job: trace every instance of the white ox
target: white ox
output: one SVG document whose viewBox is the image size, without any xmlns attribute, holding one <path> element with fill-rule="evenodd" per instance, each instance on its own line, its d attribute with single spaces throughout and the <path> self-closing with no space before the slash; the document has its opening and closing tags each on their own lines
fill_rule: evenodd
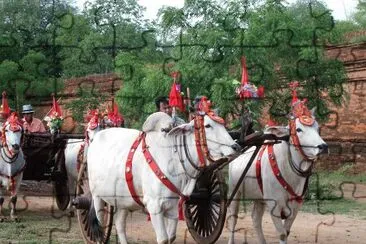
<svg viewBox="0 0 366 244">
<path fill-rule="evenodd" d="M 94 120 L 93 123 L 89 122 L 86 127 L 85 136 L 86 136 L 85 140 L 81 141 L 80 139 L 69 139 L 66 146 L 65 151 L 65 163 L 68 180 L 68 186 L 69 190 L 70 200 L 69 208 L 71 216 L 73 216 L 73 211 L 72 202 L 75 197 L 76 191 L 76 185 L 78 176 L 78 172 L 80 167 L 81 160 L 85 162 L 89 144 L 93 141 L 95 136 L 98 132 L 102 130 L 101 125 L 98 120 Z"/>
<path fill-rule="evenodd" d="M 307 183 L 307 179 L 313 165 L 314 161 L 320 153 L 327 150 L 327 145 L 320 136 L 317 121 L 311 127 L 300 123 L 298 117 L 295 121 L 289 142 L 285 140 L 278 144 L 274 144 L 273 148 L 279 171 L 283 178 L 293 190 L 295 194 L 290 194 L 289 186 L 285 189 L 283 181 L 281 186 L 280 181 L 274 174 L 268 154 L 268 145 L 262 155 L 260 166 L 257 166 L 257 160 L 260 154 L 259 152 L 245 177 L 243 182 L 229 207 L 228 222 L 228 228 L 231 232 L 229 243 L 234 243 L 235 226 L 237 221 L 239 207 L 241 200 L 246 199 L 254 200 L 254 205 L 252 215 L 253 225 L 258 237 L 259 243 L 266 243 L 262 228 L 262 219 L 266 204 L 271 215 L 272 220 L 279 235 L 280 243 L 286 243 L 292 225 L 295 219 L 302 202 L 302 195 Z M 250 149 L 230 163 L 229 170 L 229 193 L 236 186 L 241 175 L 249 161 L 252 155 L 254 150 Z M 265 133 L 270 133 L 280 137 L 290 135 L 289 127 L 272 126 L 266 129 Z M 293 136 L 297 136 L 302 149 L 307 159 L 300 152 L 293 142 Z M 258 180 L 261 176 L 262 182 L 262 192 L 259 186 Z"/>
<path fill-rule="evenodd" d="M 23 153 L 20 147 L 22 134 L 22 126 L 18 123 L 18 119 L 16 115 L 12 114 L 2 127 L 1 125 L 2 133 L 0 153 L 0 187 L 0 222 L 4 220 L 5 216 L 3 214 L 2 210 L 2 206 L 4 202 L 3 193 L 4 190 L 10 192 L 11 200 L 11 209 L 10 216 L 12 220 L 17 220 L 16 211 L 17 193 L 21 183 L 25 166 L 25 162 Z"/>
<path fill-rule="evenodd" d="M 132 129 L 112 128 L 97 134 L 88 151 L 88 170 L 89 184 L 93 201 L 91 206 L 90 213 L 97 214 L 99 224 L 103 223 L 102 214 L 103 200 L 116 208 L 115 223 L 120 243 L 127 243 L 125 229 L 127 212 L 142 209 L 131 196 L 125 177 L 125 165 L 131 146 L 139 135 L 140 131 Z M 172 127 L 173 119 L 168 115 L 160 111 L 149 116 L 143 126 L 143 130 L 146 134 L 146 144 L 155 161 L 165 175 L 178 190 L 187 197 L 191 194 L 196 182 L 197 171 L 188 163 L 186 155 L 182 153 L 183 145 L 176 142 L 182 142 L 185 133 L 188 150 L 193 162 L 198 163 L 198 157 L 195 146 L 194 123 L 184 124 L 167 131 Z M 158 243 L 169 243 L 175 240 L 178 220 L 178 203 L 179 197 L 165 186 L 161 182 L 150 168 L 144 157 L 140 144 L 135 151 L 132 165 L 133 183 L 137 194 L 150 214 L 152 223 Z M 209 116 L 205 115 L 204 122 L 207 144 L 209 152 L 214 159 L 234 153 L 233 149 L 238 147 L 229 135 L 224 126 L 212 120 Z"/>
</svg>

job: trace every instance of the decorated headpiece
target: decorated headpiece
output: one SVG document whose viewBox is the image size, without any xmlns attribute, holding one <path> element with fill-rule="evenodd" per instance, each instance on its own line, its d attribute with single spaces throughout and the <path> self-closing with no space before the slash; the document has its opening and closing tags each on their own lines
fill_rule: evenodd
<svg viewBox="0 0 366 244">
<path fill-rule="evenodd" d="M 200 101 L 198 105 L 198 110 L 197 112 L 201 114 L 206 114 L 213 120 L 221 124 L 225 124 L 225 120 L 217 115 L 211 108 L 212 105 L 210 100 L 205 96 L 202 96 Z"/>
<path fill-rule="evenodd" d="M 55 96 L 53 93 L 52 96 L 53 101 L 51 111 L 49 113 L 50 117 L 53 118 L 58 118 L 62 117 L 62 112 L 60 107 L 58 103 L 55 98 Z"/>
<path fill-rule="evenodd" d="M 16 112 L 12 112 L 10 116 L 8 118 L 6 122 L 6 124 L 9 124 L 10 125 L 9 129 L 14 132 L 21 130 L 22 126 L 19 120 L 19 118 Z"/>
<path fill-rule="evenodd" d="M 89 128 L 93 130 L 94 129 L 98 126 L 99 120 L 99 111 L 97 110 L 89 110 L 87 116 L 86 116 L 88 123 Z"/>
<path fill-rule="evenodd" d="M 173 107 L 177 107 L 180 111 L 184 112 L 185 111 L 185 107 L 183 101 L 181 93 L 181 84 L 177 83 L 177 80 L 180 74 L 179 72 L 172 72 L 171 76 L 173 77 L 173 82 L 169 95 L 169 106 Z"/>
<path fill-rule="evenodd" d="M 241 59 L 242 74 L 240 86 L 235 90 L 237 94 L 241 100 L 248 98 L 259 98 L 264 97 L 264 88 L 263 86 L 259 86 L 258 88 L 253 84 L 249 82 L 248 74 L 245 57 L 243 56 Z"/>
<path fill-rule="evenodd" d="M 305 125 L 311 126 L 314 122 L 315 121 L 310 111 L 307 107 L 306 105 L 307 99 L 300 100 L 297 96 L 297 92 L 296 89 L 299 85 L 299 81 L 294 81 L 289 84 L 292 91 L 291 111 L 291 115 L 295 118 L 299 118 L 300 122 Z"/>
<path fill-rule="evenodd" d="M 114 127 L 115 126 L 119 126 L 123 123 L 124 119 L 122 115 L 121 115 L 118 110 L 118 106 L 113 99 L 112 104 L 112 108 L 109 108 L 107 114 L 108 119 L 110 120 Z"/>
</svg>

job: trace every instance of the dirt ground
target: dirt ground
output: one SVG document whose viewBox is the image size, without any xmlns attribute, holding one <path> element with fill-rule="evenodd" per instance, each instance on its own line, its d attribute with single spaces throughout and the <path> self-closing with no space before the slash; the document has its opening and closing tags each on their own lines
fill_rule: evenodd
<svg viewBox="0 0 366 244">
<path fill-rule="evenodd" d="M 364 219 L 342 215 L 325 215 L 300 212 L 294 223 L 289 239 L 289 243 L 330 243 L 334 244 L 353 243 L 365 243 L 366 237 L 366 220 Z M 51 185 L 42 183 L 28 182 L 22 185 L 19 200 L 18 208 L 25 208 L 33 214 L 39 214 L 50 221 L 54 221 L 57 217 L 62 216 L 62 212 L 58 211 L 53 198 Z M 155 243 L 155 235 L 151 223 L 147 221 L 146 216 L 141 213 L 134 213 L 129 215 L 128 219 L 127 232 L 128 237 L 131 243 Z M 52 235 L 51 243 L 82 243 L 82 240 L 76 218 L 60 217 L 60 221 L 65 221 L 70 218 L 71 223 L 70 227 Z M 257 243 L 255 234 L 253 229 L 249 209 L 249 212 L 240 214 L 237 228 L 236 239 L 236 243 Z M 264 233 L 268 243 L 278 243 L 278 238 L 268 212 L 265 213 L 263 225 Z M 176 243 L 195 243 L 187 230 L 186 226 L 184 221 L 180 221 L 178 227 Z M 230 234 L 228 229 L 224 228 L 223 232 L 217 243 L 227 243 Z M 348 185 L 344 187 L 345 197 L 352 197 L 352 186 Z M 362 187 L 362 191 L 358 189 L 357 194 L 359 196 L 366 196 L 366 187 Z M 28 223 L 27 219 L 28 215 L 22 217 L 24 225 Z M 360 197 L 360 200 L 366 204 L 365 197 Z M 26 195 L 23 202 L 21 195 Z M 28 202 L 28 207 L 24 204 Z M 114 230 L 112 235 L 115 236 Z M 116 240 L 113 236 L 112 240 Z M 17 242 L 21 240 L 13 240 Z"/>
</svg>

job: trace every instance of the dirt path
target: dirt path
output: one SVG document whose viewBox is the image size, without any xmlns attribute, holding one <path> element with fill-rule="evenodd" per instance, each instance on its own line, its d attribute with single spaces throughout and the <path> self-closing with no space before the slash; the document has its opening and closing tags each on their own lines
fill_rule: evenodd
<svg viewBox="0 0 366 244">
<path fill-rule="evenodd" d="M 336 244 L 351 243 L 365 243 L 366 237 L 366 220 L 358 219 L 342 215 L 325 215 L 300 212 L 294 223 L 288 243 L 329 243 Z M 23 193 L 28 195 L 24 199 L 28 204 L 27 209 L 31 211 L 30 215 L 24 214 L 24 225 L 28 224 L 27 218 L 31 215 L 38 214 L 51 221 L 66 221 L 67 217 L 58 220 L 54 217 L 62 216 L 62 212 L 58 211 L 53 198 L 44 194 L 36 184 L 30 184 L 22 187 Z M 146 216 L 140 213 L 132 213 L 127 219 L 127 231 L 129 240 L 133 243 L 155 243 L 155 235 L 151 223 L 146 221 Z M 256 236 L 252 227 L 250 212 L 240 214 L 237 228 L 236 239 L 236 243 L 257 243 Z M 54 233 L 52 243 L 81 243 L 82 241 L 77 223 L 76 218 L 71 218 L 71 225 L 69 230 L 65 233 Z M 264 232 L 268 243 L 278 243 L 278 239 L 276 235 L 275 229 L 268 213 L 265 213 L 263 225 Z M 188 232 L 184 221 L 180 221 L 178 227 L 176 243 L 195 243 Z M 225 227 L 222 234 L 217 244 L 227 243 L 230 232 Z M 352 186 L 345 186 L 345 195 L 352 196 Z M 19 201 L 18 208 L 22 208 L 26 207 L 25 203 L 19 195 Z M 34 187 L 37 194 L 30 196 L 31 188 Z M 364 196 L 366 195 L 359 188 L 357 194 Z M 366 192 L 366 187 L 362 189 Z M 365 201 L 362 197 L 360 201 Z"/>
<path fill-rule="evenodd" d="M 293 226 L 291 234 L 289 239 L 289 243 L 316 243 L 314 242 L 323 243 L 343 244 L 346 243 L 364 243 L 366 236 L 366 221 L 353 219 L 348 217 L 339 215 L 331 216 L 324 216 L 300 212 Z M 137 242 L 146 241 L 149 243 L 156 241 L 151 224 L 147 223 L 145 216 L 140 216 L 134 214 L 128 218 L 127 233 L 131 239 Z M 238 222 L 235 243 L 257 243 L 256 236 L 252 227 L 250 213 L 246 215 L 242 213 Z M 275 229 L 268 213 L 265 213 L 263 225 L 264 233 L 268 243 L 278 243 L 278 238 L 276 235 Z M 186 229 L 185 223 L 180 221 L 178 228 L 178 234 L 177 243 L 195 243 Z M 220 244 L 227 243 L 230 234 L 229 230 L 225 228 L 218 242 Z"/>
</svg>

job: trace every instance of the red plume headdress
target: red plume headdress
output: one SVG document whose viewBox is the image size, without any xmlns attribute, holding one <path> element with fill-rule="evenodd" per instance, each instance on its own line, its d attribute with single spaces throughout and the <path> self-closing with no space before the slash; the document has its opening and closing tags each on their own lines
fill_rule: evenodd
<svg viewBox="0 0 366 244">
<path fill-rule="evenodd" d="M 203 96 L 200 101 L 198 105 L 198 113 L 202 113 L 206 114 L 213 120 L 221 124 L 225 124 L 225 120 L 217 115 L 211 108 L 212 105 L 210 100 L 205 96 Z"/>
<path fill-rule="evenodd" d="M 86 118 L 87 119 L 89 128 L 93 130 L 94 129 L 98 126 L 99 122 L 99 111 L 97 110 L 90 110 L 87 115 Z"/>
<path fill-rule="evenodd" d="M 292 96 L 291 107 L 292 105 L 291 113 L 295 118 L 299 118 L 300 122 L 305 125 L 311 126 L 314 122 L 315 121 L 310 111 L 307 107 L 306 105 L 307 99 L 300 100 L 297 96 L 297 92 L 296 90 L 299 85 L 299 81 L 292 81 L 289 86 L 292 91 Z"/>
<path fill-rule="evenodd" d="M 10 107 L 9 107 L 6 95 L 6 94 L 5 90 L 2 94 L 2 100 L 1 111 L 0 111 L 4 118 L 7 118 L 10 114 Z"/>
</svg>

